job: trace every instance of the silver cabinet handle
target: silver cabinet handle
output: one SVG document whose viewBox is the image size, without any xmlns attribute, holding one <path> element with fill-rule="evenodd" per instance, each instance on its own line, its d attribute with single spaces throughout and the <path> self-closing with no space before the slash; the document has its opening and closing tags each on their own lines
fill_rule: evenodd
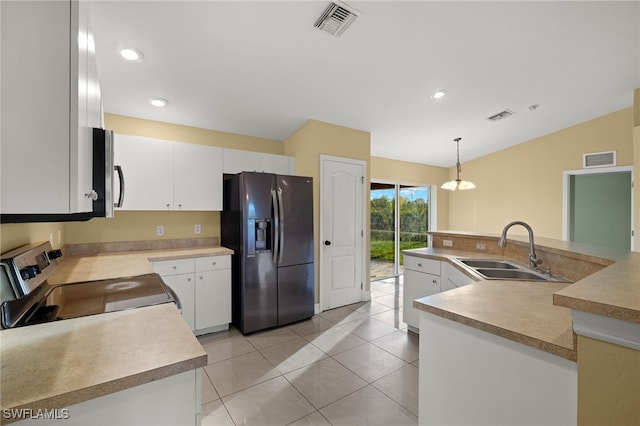
<svg viewBox="0 0 640 426">
<path fill-rule="evenodd" d="M 166 206 L 169 210 L 170 207 L 170 204 L 168 203 L 167 202 Z"/>
<path fill-rule="evenodd" d="M 87 193 L 84 194 L 86 198 L 90 198 L 93 201 L 97 201 L 98 199 L 98 194 L 95 190 L 91 190 L 91 192 Z"/>
<path fill-rule="evenodd" d="M 422 263 L 418 263 L 418 267 L 422 267 L 423 266 Z"/>
</svg>

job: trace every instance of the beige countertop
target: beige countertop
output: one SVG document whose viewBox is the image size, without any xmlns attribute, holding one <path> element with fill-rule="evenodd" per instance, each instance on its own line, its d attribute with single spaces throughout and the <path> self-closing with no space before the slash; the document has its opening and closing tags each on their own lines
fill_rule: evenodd
<svg viewBox="0 0 640 426">
<path fill-rule="evenodd" d="M 61 408 L 204 366 L 207 361 L 206 353 L 173 303 L 90 316 L 0 331 L 1 387 L 1 409 L 44 409 Z M 64 257 L 48 281 L 54 284 L 132 276 L 153 272 L 150 261 L 233 254 L 232 250 L 216 246 L 193 248 L 133 251 Z M 13 420 L 0 418 L 3 425 Z"/>
<path fill-rule="evenodd" d="M 602 269 L 573 283 L 558 283 L 498 280 L 485 280 L 466 271 L 477 283 L 430 296 L 414 301 L 414 307 L 509 339 L 575 361 L 577 357 L 571 313 L 573 309 L 636 323 L 640 322 L 640 253 L 597 248 L 569 242 L 541 238 L 536 240 L 536 248 L 561 255 L 570 252 L 574 258 L 607 265 Z M 506 257 L 498 253 L 479 253 L 475 251 L 456 250 L 441 248 L 406 250 L 404 253 L 447 261 L 453 256 L 468 257 L 497 258 Z M 441 236 L 473 236 L 473 234 L 450 232 L 437 232 Z M 509 239 L 512 244 L 526 244 L 527 238 L 517 236 Z M 497 239 L 497 236 L 480 235 L 480 238 Z"/>
<path fill-rule="evenodd" d="M 570 253 L 577 258 L 606 265 L 603 269 L 579 280 L 554 294 L 554 304 L 572 309 L 634 323 L 640 323 L 640 252 L 618 250 L 559 240 L 544 238 L 535 238 L 536 248 L 559 254 Z M 523 236 L 509 236 L 509 241 L 526 246 L 528 239 Z M 465 235 L 458 232 L 440 232 L 432 234 L 447 235 Z M 478 256 L 477 252 L 472 254 Z"/>
<path fill-rule="evenodd" d="M 112 252 L 89 255 L 73 256 L 65 256 L 48 280 L 50 284 L 66 283 L 124 277 L 139 275 L 153 272 L 151 261 L 201 257 L 233 254 L 232 250 L 219 246 L 211 247 L 186 248 L 174 249 Z"/>
<path fill-rule="evenodd" d="M 464 271 L 478 282 L 416 300 L 413 304 L 415 308 L 498 335 L 517 342 L 575 361 L 577 357 L 572 329 L 571 310 L 553 305 L 553 294 L 570 284 L 560 283 L 501 280 L 485 280 L 466 271 Z M 444 261 L 448 261 L 452 257 L 479 257 L 476 253 L 443 249 L 426 248 L 403 251 L 405 255 L 412 255 Z M 498 258 L 494 255 L 483 255 L 482 258 Z"/>
<path fill-rule="evenodd" d="M 206 353 L 173 304 L 163 304 L 153 306 L 5 330 L 0 331 L 2 409 L 44 409 L 61 408 L 205 366 L 207 361 Z M 3 424 L 12 421 L 1 416 Z"/>
</svg>

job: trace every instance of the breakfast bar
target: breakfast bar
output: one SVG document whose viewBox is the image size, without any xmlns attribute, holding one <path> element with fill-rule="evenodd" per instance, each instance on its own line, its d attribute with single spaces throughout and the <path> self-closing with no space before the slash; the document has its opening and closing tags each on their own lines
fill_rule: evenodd
<svg viewBox="0 0 640 426">
<path fill-rule="evenodd" d="M 541 239 L 536 248 L 546 267 L 570 278 L 575 283 L 501 280 L 485 280 L 469 270 L 465 272 L 474 279 L 475 283 L 425 297 L 414 301 L 413 306 L 420 311 L 420 424 L 497 422 L 507 424 L 576 424 L 581 395 L 592 390 L 578 389 L 578 363 L 582 362 L 580 372 L 581 383 L 589 381 L 589 372 L 584 369 L 584 361 L 591 355 L 580 343 L 584 333 L 576 323 L 583 315 L 596 316 L 628 330 L 626 341 L 619 339 L 613 343 L 626 345 L 621 351 L 630 350 L 630 373 L 637 376 L 628 380 L 637 382 L 640 341 L 640 283 L 639 277 L 640 254 L 588 247 L 563 241 Z M 434 232 L 432 248 L 404 251 L 405 256 L 415 256 L 452 263 L 458 258 L 511 259 L 522 262 L 527 260 L 526 238 L 514 237 L 505 249 L 497 246 L 497 236 L 450 232 Z M 615 405 L 623 414 L 628 400 Z"/>
</svg>

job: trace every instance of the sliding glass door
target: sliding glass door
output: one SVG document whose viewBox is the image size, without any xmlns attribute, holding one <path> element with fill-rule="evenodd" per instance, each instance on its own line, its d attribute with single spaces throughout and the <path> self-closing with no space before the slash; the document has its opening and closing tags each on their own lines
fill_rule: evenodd
<svg viewBox="0 0 640 426">
<path fill-rule="evenodd" d="M 427 234 L 429 219 L 429 188 L 426 184 L 421 186 L 396 183 L 372 182 L 370 199 L 371 207 L 371 263 L 370 276 L 372 280 L 382 279 L 399 275 L 403 273 L 403 263 L 402 250 L 427 246 Z"/>
</svg>

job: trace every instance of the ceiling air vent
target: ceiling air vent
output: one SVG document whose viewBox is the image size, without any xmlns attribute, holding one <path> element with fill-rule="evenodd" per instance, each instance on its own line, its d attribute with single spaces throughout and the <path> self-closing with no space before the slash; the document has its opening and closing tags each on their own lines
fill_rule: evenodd
<svg viewBox="0 0 640 426">
<path fill-rule="evenodd" d="M 493 121 L 498 121 L 503 119 L 509 117 L 514 114 L 514 112 L 510 110 L 506 109 L 507 110 L 502 111 L 487 118 L 488 120 Z"/>
<path fill-rule="evenodd" d="M 603 167 L 616 166 L 616 151 L 609 151 L 607 152 L 602 152 L 583 154 L 583 168 Z"/>
<path fill-rule="evenodd" d="M 339 37 L 355 19 L 359 16 L 359 12 L 349 8 L 348 6 L 340 2 L 332 2 L 317 20 L 314 25 L 316 27 L 337 37 Z"/>
</svg>

